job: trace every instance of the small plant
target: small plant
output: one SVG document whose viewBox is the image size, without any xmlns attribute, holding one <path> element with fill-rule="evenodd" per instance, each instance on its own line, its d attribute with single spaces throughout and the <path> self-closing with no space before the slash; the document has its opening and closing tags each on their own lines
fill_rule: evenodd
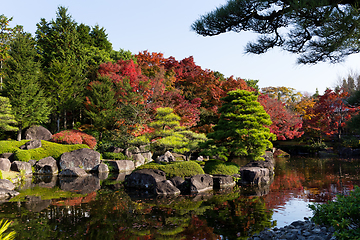
<svg viewBox="0 0 360 240">
<path fill-rule="evenodd" d="M 357 185 L 355 188 L 349 195 L 337 195 L 336 201 L 325 204 L 319 204 L 309 205 L 309 206 L 313 212 L 312 222 L 313 221 L 318 224 L 323 224 L 329 226 L 333 226 L 336 230 L 335 234 L 340 240 L 345 239 L 360 239 L 360 189 Z"/>
<path fill-rule="evenodd" d="M 0 179 L 3 179 L 2 169 L 1 171 L 0 169 Z"/>
<path fill-rule="evenodd" d="M 15 231 L 7 232 L 7 233 L 5 232 L 9 229 L 11 222 L 10 222 L 6 220 L 1 220 L 0 223 L 0 239 L 3 240 L 10 240 L 15 239 L 16 232 Z"/>
</svg>

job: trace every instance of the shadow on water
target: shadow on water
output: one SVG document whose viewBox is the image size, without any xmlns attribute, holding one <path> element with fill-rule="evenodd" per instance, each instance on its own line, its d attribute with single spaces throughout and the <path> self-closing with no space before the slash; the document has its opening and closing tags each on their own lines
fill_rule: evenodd
<svg viewBox="0 0 360 240">
<path fill-rule="evenodd" d="M 288 224 L 287 221 L 300 220 L 308 213 L 307 204 L 313 202 L 324 202 L 334 199 L 336 193 L 347 193 L 356 185 L 360 185 L 360 160 L 343 160 L 299 158 L 297 159 L 277 159 L 276 174 L 271 184 L 258 188 L 242 188 L 238 187 L 199 195 L 180 196 L 172 198 L 154 198 L 142 199 L 135 195 L 126 192 L 121 183 L 124 179 L 124 174 L 112 175 L 107 178 L 96 176 L 74 179 L 62 179 L 50 176 L 37 177 L 25 182 L 20 189 L 20 195 L 0 205 L 0 218 L 13 221 L 12 227 L 17 233 L 17 239 L 63 239 L 67 238 L 76 239 L 245 239 L 249 236 L 266 228 Z"/>
</svg>

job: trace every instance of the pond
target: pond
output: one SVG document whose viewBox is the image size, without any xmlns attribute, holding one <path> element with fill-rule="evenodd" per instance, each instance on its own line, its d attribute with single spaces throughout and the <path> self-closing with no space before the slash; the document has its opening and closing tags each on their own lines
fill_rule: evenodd
<svg viewBox="0 0 360 240">
<path fill-rule="evenodd" d="M 271 185 L 258 189 L 236 187 L 219 192 L 210 192 L 205 194 L 193 196 L 181 196 L 174 198 L 141 199 L 138 194 L 126 192 L 119 182 L 125 175 L 111 176 L 105 180 L 93 177 L 76 181 L 53 178 L 33 178 L 22 186 L 20 195 L 0 205 L 0 219 L 7 219 L 13 221 L 12 227 L 17 233 L 16 239 L 247 239 L 248 236 L 267 228 L 276 226 L 280 227 L 312 215 L 307 205 L 311 203 L 321 203 L 334 199 L 336 193 L 348 193 L 356 185 L 360 185 L 360 160 L 343 160 L 300 158 L 277 159 L 276 175 Z M 74 193 L 68 192 L 75 185 L 82 186 L 82 190 Z"/>
</svg>

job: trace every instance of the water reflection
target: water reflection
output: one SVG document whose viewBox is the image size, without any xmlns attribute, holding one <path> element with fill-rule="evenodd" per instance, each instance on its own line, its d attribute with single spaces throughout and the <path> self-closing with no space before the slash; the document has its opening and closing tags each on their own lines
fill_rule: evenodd
<svg viewBox="0 0 360 240">
<path fill-rule="evenodd" d="M 127 193 L 118 181 L 124 176 L 112 176 L 106 180 L 101 181 L 95 176 L 85 179 L 35 179 L 23 185 L 23 191 L 41 192 L 42 194 L 36 194 L 0 205 L 0 219 L 5 218 L 13 221 L 13 228 L 18 234 L 17 239 L 121 239 L 245 239 L 250 235 L 275 225 L 282 226 L 312 214 L 306 205 L 311 202 L 323 202 L 334 199 L 336 193 L 348 193 L 355 185 L 359 185 L 360 165 L 358 160 L 350 160 L 312 159 L 304 158 L 302 159 L 281 159 L 277 160 L 276 175 L 271 184 L 258 189 L 237 188 L 193 196 L 180 196 L 173 198 L 140 199 L 137 195 Z M 86 191 L 81 191 L 79 186 L 85 186 Z"/>
</svg>

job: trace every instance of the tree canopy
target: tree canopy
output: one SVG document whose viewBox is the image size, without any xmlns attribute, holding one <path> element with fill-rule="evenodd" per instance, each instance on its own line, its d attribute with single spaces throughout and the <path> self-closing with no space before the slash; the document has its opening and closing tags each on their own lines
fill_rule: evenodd
<svg viewBox="0 0 360 240">
<path fill-rule="evenodd" d="M 204 36 L 212 36 L 231 31 L 238 32 L 249 31 L 261 34 L 257 41 L 248 43 L 246 47 L 246 52 L 258 54 L 264 53 L 270 49 L 276 47 L 280 47 L 289 52 L 299 54 L 298 63 L 307 64 L 311 64 L 328 61 L 334 63 L 341 61 L 347 56 L 351 54 L 360 52 L 360 46 L 358 42 L 360 34 L 359 28 L 360 22 L 359 20 L 360 14 L 358 7 L 360 1 L 354 0 L 275 0 L 229 0 L 226 4 L 202 16 L 192 24 L 192 29 L 197 33 Z"/>
</svg>

